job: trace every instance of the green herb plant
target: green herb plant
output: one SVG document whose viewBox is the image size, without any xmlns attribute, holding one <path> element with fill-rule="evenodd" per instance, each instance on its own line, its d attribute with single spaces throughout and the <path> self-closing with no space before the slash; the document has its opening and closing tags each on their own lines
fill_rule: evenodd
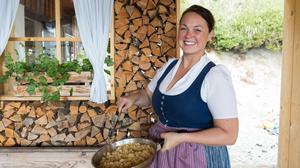
<svg viewBox="0 0 300 168">
<path fill-rule="evenodd" d="M 17 84 L 18 85 L 27 84 L 27 88 L 26 90 L 29 95 L 32 95 L 36 93 L 36 90 L 40 91 L 42 95 L 42 101 L 46 102 L 51 101 L 58 101 L 60 98 L 60 94 L 61 86 L 65 84 L 68 80 L 70 76 L 68 72 L 75 72 L 80 73 L 83 71 L 87 71 L 94 72 L 91 64 L 87 58 L 83 59 L 81 64 L 76 60 L 69 61 L 61 64 L 59 62 L 55 57 L 45 52 L 41 52 L 33 61 L 14 61 L 11 53 L 6 54 L 4 63 L 7 70 L 2 77 L 0 75 L 0 83 L 4 83 L 8 78 L 14 78 Z M 105 61 L 108 67 L 112 65 L 112 59 L 108 57 Z M 26 51 L 26 60 L 30 60 L 27 57 L 30 55 Z M 70 95 L 72 95 L 73 89 L 71 89 Z M 16 51 L 17 57 L 19 53 Z"/>
</svg>

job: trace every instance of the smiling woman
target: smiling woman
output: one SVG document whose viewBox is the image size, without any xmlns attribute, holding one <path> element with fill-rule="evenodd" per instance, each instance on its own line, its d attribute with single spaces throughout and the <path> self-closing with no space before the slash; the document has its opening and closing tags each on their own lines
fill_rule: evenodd
<svg viewBox="0 0 300 168">
<path fill-rule="evenodd" d="M 222 65 L 215 65 L 208 57 L 205 48 L 208 42 L 213 37 L 214 19 L 210 11 L 198 5 L 193 5 L 183 12 L 179 25 L 178 41 L 183 53 L 182 57 L 177 60 L 171 59 L 158 71 L 146 88 L 130 94 L 121 97 L 118 103 L 119 111 L 125 111 L 133 105 L 144 106 L 152 105 L 156 114 L 158 115 L 159 121 L 152 126 L 149 132 L 150 138 L 156 141 L 165 141 L 162 150 L 158 151 L 150 167 L 178 168 L 182 167 L 197 168 L 202 168 L 206 167 L 211 168 L 230 168 L 230 163 L 226 145 L 231 145 L 235 143 L 238 133 L 238 124 L 236 99 L 230 74 L 227 68 Z"/>
</svg>

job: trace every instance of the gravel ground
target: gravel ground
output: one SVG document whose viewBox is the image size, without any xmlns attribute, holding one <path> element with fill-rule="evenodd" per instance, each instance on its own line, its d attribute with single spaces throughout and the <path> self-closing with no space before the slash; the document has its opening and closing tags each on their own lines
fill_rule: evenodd
<svg viewBox="0 0 300 168">
<path fill-rule="evenodd" d="M 276 167 L 278 144 L 278 126 L 280 102 L 281 64 L 281 52 L 272 52 L 262 49 L 250 50 L 245 54 L 221 53 L 210 52 L 211 58 L 217 62 L 226 65 L 231 72 L 237 97 L 239 117 L 240 127 L 239 136 L 235 145 L 229 147 L 229 151 L 233 168 L 234 167 L 251 168 L 253 167 L 266 168 Z"/>
</svg>

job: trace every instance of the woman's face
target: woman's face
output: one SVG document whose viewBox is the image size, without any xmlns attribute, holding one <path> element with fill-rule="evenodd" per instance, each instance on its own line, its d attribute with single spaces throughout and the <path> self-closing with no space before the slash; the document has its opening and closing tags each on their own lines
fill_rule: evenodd
<svg viewBox="0 0 300 168">
<path fill-rule="evenodd" d="M 200 54 L 202 55 L 204 53 L 207 42 L 211 39 L 213 35 L 213 31 L 209 32 L 209 29 L 207 23 L 201 16 L 194 12 L 188 12 L 182 17 L 181 22 L 179 26 L 179 31 L 178 35 L 179 45 L 183 51 L 184 55 L 196 55 Z"/>
</svg>

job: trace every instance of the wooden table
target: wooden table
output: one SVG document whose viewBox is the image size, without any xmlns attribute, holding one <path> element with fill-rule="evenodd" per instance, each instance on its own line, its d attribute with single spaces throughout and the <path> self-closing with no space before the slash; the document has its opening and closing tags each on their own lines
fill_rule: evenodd
<svg viewBox="0 0 300 168">
<path fill-rule="evenodd" d="M 91 159 L 93 155 L 100 147 L 27 147 L 11 147 L 9 148 L 0 148 L 0 168 L 93 168 L 91 163 Z"/>
</svg>

